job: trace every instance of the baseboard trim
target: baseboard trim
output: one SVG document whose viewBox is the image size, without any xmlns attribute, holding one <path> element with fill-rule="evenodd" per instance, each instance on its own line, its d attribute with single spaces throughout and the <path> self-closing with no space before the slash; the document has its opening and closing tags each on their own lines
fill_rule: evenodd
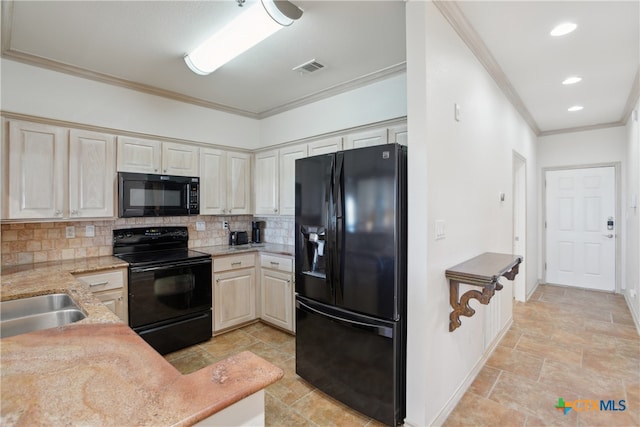
<svg viewBox="0 0 640 427">
<path fill-rule="evenodd" d="M 511 318 L 496 337 L 489 348 L 484 353 L 464 380 L 438 414 L 428 425 L 431 426 L 442 426 L 475 379 L 485 365 L 487 361 L 511 327 L 513 323 L 513 318 Z"/>
<path fill-rule="evenodd" d="M 637 331 L 640 336 L 640 317 L 639 319 L 640 314 L 633 309 L 633 305 L 631 300 L 629 299 L 627 291 L 625 290 L 623 294 L 628 307 L 631 313 Z"/>
<path fill-rule="evenodd" d="M 527 293 L 525 302 L 528 302 L 533 294 L 534 294 L 540 284 L 540 279 L 538 279 L 535 284 L 535 285 L 532 290 L 528 293 Z"/>
</svg>

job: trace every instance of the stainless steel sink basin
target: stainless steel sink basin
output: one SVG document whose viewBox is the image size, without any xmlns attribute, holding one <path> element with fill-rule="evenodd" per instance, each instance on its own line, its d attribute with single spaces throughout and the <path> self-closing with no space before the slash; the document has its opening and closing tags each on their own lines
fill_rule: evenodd
<svg viewBox="0 0 640 427">
<path fill-rule="evenodd" d="M 68 294 L 51 294 L 0 302 L 0 338 L 8 337 L 29 332 L 61 326 L 65 324 L 76 322 L 87 317 Z"/>
</svg>

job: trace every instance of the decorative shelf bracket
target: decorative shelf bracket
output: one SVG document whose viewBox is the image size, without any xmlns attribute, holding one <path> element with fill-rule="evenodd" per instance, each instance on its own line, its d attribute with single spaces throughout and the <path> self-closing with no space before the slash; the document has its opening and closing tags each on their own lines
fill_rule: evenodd
<svg viewBox="0 0 640 427">
<path fill-rule="evenodd" d="M 469 299 L 477 299 L 481 304 L 488 305 L 495 292 L 502 289 L 503 285 L 499 283 L 499 278 L 504 277 L 512 281 L 518 273 L 520 264 L 523 260 L 522 256 L 494 253 L 485 253 L 446 270 L 445 274 L 449 281 L 450 291 L 450 304 L 453 310 L 450 314 L 449 332 L 452 332 L 461 325 L 460 316 L 472 317 L 476 311 L 469 306 Z M 459 287 L 460 283 L 478 286 L 483 290 L 469 290 L 459 297 Z"/>
</svg>

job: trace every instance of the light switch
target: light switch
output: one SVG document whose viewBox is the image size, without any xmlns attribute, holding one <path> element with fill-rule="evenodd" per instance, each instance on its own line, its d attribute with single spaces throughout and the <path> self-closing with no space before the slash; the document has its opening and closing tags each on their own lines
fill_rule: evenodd
<svg viewBox="0 0 640 427">
<path fill-rule="evenodd" d="M 445 221 L 443 220 L 436 220 L 435 223 L 435 239 L 438 240 L 444 239 L 446 237 L 445 232 Z"/>
<path fill-rule="evenodd" d="M 205 231 L 205 222 L 203 221 L 196 221 L 196 231 Z"/>
</svg>

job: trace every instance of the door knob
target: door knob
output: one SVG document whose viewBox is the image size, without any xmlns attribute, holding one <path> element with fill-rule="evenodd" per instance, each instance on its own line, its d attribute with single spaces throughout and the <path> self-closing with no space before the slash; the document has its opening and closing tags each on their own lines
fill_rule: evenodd
<svg viewBox="0 0 640 427">
<path fill-rule="evenodd" d="M 603 236 L 608 238 L 612 238 L 615 236 L 612 234 L 605 234 Z"/>
</svg>

